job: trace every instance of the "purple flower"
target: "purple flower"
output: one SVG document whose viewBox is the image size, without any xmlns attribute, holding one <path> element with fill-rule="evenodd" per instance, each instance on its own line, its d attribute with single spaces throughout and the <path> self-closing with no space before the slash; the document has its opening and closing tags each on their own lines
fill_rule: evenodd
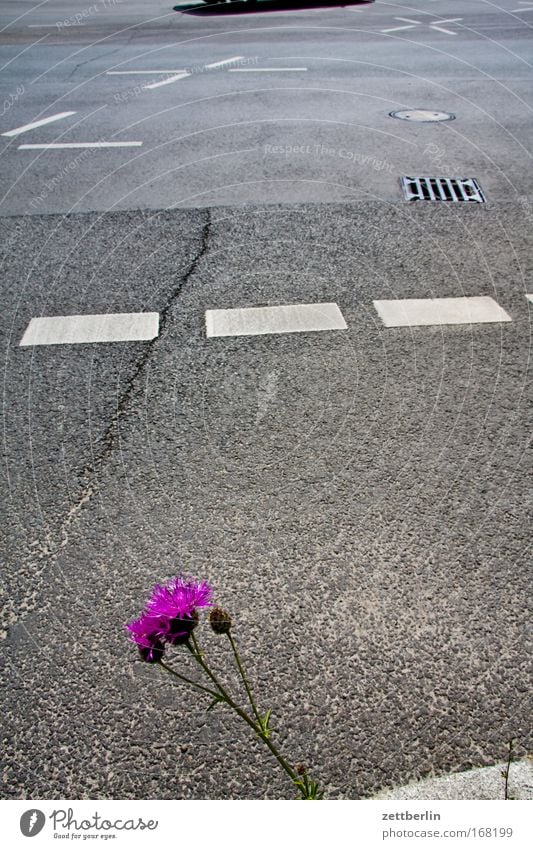
<svg viewBox="0 0 533 849">
<path fill-rule="evenodd" d="M 131 640 L 138 646 L 142 659 L 148 662 L 157 662 L 162 658 L 164 651 L 164 644 L 161 638 L 165 632 L 166 620 L 144 613 L 137 619 L 125 626 L 130 635 Z"/>
<path fill-rule="evenodd" d="M 155 585 L 147 605 L 147 613 L 151 616 L 160 618 L 166 621 L 166 627 L 161 636 L 165 641 L 175 645 L 181 643 L 186 642 L 198 621 L 197 608 L 209 606 L 212 593 L 212 588 L 204 581 L 196 581 L 178 576 L 163 585 Z"/>
<path fill-rule="evenodd" d="M 139 618 L 126 626 L 131 638 L 137 645 L 143 659 L 149 662 L 157 662 L 163 655 L 165 643 L 177 644 L 186 642 L 198 621 L 197 608 L 209 606 L 213 589 L 204 581 L 196 581 L 177 576 L 166 584 L 154 586 L 145 610 Z"/>
<path fill-rule="evenodd" d="M 192 617 L 197 608 L 210 606 L 212 588 L 204 581 L 195 581 L 191 579 L 187 579 L 182 576 L 177 576 L 164 585 L 155 585 L 147 605 L 147 612 L 154 616 L 166 617 L 170 620 L 177 618 L 183 619 Z"/>
</svg>

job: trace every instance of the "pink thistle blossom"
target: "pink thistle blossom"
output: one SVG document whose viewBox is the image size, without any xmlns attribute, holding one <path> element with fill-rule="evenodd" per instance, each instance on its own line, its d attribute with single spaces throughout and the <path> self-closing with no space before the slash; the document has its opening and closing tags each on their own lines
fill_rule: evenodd
<svg viewBox="0 0 533 849">
<path fill-rule="evenodd" d="M 163 585 L 154 585 L 145 610 L 139 618 L 125 626 L 132 641 L 138 646 L 142 659 L 151 662 L 157 662 L 163 657 L 165 643 L 176 645 L 187 641 L 198 621 L 197 608 L 210 606 L 212 593 L 212 588 L 204 581 L 197 581 L 178 576 Z"/>
<path fill-rule="evenodd" d="M 153 616 L 171 619 L 177 618 L 181 619 L 194 617 L 195 609 L 210 606 L 212 588 L 204 581 L 198 581 L 187 579 L 182 576 L 177 576 L 164 585 L 155 585 L 147 605 L 147 611 Z"/>
<path fill-rule="evenodd" d="M 125 626 L 130 635 L 130 639 L 138 646 L 142 659 L 148 662 L 157 662 L 162 658 L 164 651 L 164 644 L 161 638 L 165 631 L 166 621 L 156 617 L 143 613 L 138 619 L 133 621 Z"/>
</svg>

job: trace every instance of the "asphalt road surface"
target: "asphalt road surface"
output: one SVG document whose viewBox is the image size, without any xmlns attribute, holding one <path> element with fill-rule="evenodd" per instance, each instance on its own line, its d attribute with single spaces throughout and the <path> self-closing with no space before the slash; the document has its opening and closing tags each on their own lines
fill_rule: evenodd
<svg viewBox="0 0 533 849">
<path fill-rule="evenodd" d="M 2 525 L 2 797 L 7 798 L 291 798 L 291 789 L 275 764 L 222 707 L 206 713 L 206 703 L 139 661 L 122 627 L 138 613 L 152 584 L 181 571 L 212 581 L 218 602 L 232 611 L 238 640 L 262 708 L 272 708 L 277 739 L 289 759 L 307 764 L 330 798 L 359 798 L 416 778 L 503 760 L 512 737 L 519 755 L 531 749 L 530 392 L 533 190 L 531 162 L 533 2 L 468 0 L 356 3 L 173 4 L 158 0 L 4 1 L 0 3 L 1 85 L 0 116 L 3 499 Z M 145 340 L 19 345 L 32 318 L 158 313 L 159 335 Z M 250 335 L 242 312 L 243 335 L 207 337 L 205 311 L 336 303 L 346 328 Z M 505 309 L 506 321 L 386 327 L 373 302 L 481 297 Z M 478 179 L 487 202 L 406 201 L 399 178 L 420 175 Z M 452 120 L 418 123 L 389 117 L 398 109 L 450 113 Z M 198 633 L 231 677 L 223 646 L 203 627 Z"/>
</svg>

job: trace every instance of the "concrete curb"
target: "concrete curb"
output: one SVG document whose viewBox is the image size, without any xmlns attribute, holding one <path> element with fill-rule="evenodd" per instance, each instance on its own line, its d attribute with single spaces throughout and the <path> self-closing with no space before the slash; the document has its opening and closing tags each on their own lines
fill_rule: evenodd
<svg viewBox="0 0 533 849">
<path fill-rule="evenodd" d="M 504 790 L 505 780 L 503 774 L 506 768 L 506 762 L 501 762 L 493 766 L 475 769 L 414 782 L 404 786 L 383 790 L 371 798 L 376 799 L 451 800 L 474 799 L 493 800 L 504 799 Z M 509 798 L 517 800 L 533 800 L 533 758 L 511 763 L 509 775 Z"/>
</svg>

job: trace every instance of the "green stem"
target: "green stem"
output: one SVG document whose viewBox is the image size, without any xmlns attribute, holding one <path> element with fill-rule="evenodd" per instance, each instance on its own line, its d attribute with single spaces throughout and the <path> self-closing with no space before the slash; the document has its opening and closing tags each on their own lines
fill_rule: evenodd
<svg viewBox="0 0 533 849">
<path fill-rule="evenodd" d="M 215 685 L 218 689 L 220 694 L 228 704 L 255 732 L 265 743 L 275 757 L 294 783 L 296 783 L 300 780 L 298 776 L 285 759 L 279 752 L 269 738 L 265 736 L 262 730 L 249 716 L 249 715 L 236 704 L 223 687 L 207 665 L 204 659 L 194 634 L 191 634 L 191 639 L 195 647 L 191 646 L 189 641 L 186 643 L 192 655 Z"/>
<path fill-rule="evenodd" d="M 191 685 L 216 698 L 218 697 L 218 693 L 213 690 L 209 689 L 198 683 L 177 672 L 161 660 L 159 660 L 158 663 L 162 668 L 182 681 Z"/>
<path fill-rule="evenodd" d="M 237 666 L 240 674 L 249 699 L 252 708 L 255 716 L 259 723 L 261 724 L 261 718 L 254 701 L 250 686 L 247 680 L 234 639 L 228 630 L 227 635 L 231 645 Z"/>
<path fill-rule="evenodd" d="M 513 747 L 514 737 L 509 742 L 508 757 L 506 769 L 504 774 L 505 780 L 504 797 L 505 801 L 509 799 L 508 791 L 509 787 L 509 776 L 511 763 L 512 759 Z"/>
</svg>

